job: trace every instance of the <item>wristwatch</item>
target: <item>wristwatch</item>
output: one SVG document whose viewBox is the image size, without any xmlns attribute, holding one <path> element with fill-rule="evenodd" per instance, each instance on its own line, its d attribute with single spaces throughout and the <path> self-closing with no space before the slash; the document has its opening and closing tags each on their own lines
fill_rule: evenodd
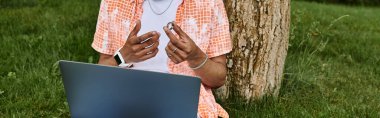
<svg viewBox="0 0 380 118">
<path fill-rule="evenodd" d="M 125 61 L 121 53 L 120 52 L 121 48 L 119 49 L 118 49 L 114 55 L 114 59 L 115 59 L 119 67 L 121 67 L 126 68 L 124 67 L 129 68 L 133 67 L 133 64 L 129 64 L 125 63 Z"/>
</svg>

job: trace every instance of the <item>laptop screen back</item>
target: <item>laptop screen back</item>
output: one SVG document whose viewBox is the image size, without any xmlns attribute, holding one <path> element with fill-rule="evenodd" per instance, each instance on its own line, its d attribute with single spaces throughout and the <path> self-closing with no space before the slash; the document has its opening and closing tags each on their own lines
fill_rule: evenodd
<svg viewBox="0 0 380 118">
<path fill-rule="evenodd" d="M 84 117 L 93 118 L 150 118 L 193 118 L 197 117 L 197 111 L 200 85 L 201 83 L 199 78 L 194 77 L 177 75 L 162 73 L 144 71 L 127 69 L 74 62 L 66 61 L 60 61 L 60 66 L 63 78 L 64 85 L 70 110 L 71 116 L 74 118 L 86 118 Z"/>
</svg>

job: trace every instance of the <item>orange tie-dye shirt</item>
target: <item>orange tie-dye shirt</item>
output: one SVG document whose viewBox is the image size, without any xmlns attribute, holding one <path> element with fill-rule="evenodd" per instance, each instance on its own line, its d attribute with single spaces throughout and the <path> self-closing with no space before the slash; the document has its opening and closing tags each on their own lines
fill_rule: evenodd
<svg viewBox="0 0 380 118">
<path fill-rule="evenodd" d="M 179 7 L 176 14 L 176 18 L 175 22 L 192 38 L 199 48 L 207 54 L 210 58 L 226 54 L 232 50 L 232 44 L 230 36 L 228 20 L 224 6 L 223 0 L 183 0 L 183 2 Z M 117 49 L 121 48 L 125 43 L 130 32 L 133 28 L 136 21 L 140 19 L 143 12 L 142 5 L 145 0 L 102 0 L 97 24 L 96 31 L 92 45 L 93 48 L 100 53 L 109 55 L 113 55 Z M 218 104 L 216 102 L 211 89 L 209 87 L 202 85 L 200 91 L 200 95 L 198 109 L 198 116 L 204 118 L 214 118 L 218 117 L 228 118 L 227 112 Z M 187 66 L 187 62 L 183 62 L 179 64 L 175 64 L 169 60 L 168 61 L 169 73 L 181 74 L 185 75 L 196 76 L 193 70 Z"/>
</svg>

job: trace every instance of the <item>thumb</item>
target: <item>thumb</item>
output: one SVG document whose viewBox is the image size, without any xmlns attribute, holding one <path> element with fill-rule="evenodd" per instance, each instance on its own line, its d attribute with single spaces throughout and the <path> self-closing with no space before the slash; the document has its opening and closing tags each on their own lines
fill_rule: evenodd
<svg viewBox="0 0 380 118">
<path fill-rule="evenodd" d="M 137 35 L 141 28 L 141 22 L 142 21 L 138 20 L 137 19 L 136 24 L 134 28 L 130 33 L 130 36 L 137 36 Z"/>
</svg>

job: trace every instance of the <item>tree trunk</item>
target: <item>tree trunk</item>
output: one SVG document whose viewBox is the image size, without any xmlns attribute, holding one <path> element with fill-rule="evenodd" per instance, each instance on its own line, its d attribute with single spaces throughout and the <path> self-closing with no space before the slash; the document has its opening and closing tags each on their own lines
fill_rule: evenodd
<svg viewBox="0 0 380 118">
<path fill-rule="evenodd" d="M 219 98 L 226 99 L 230 97 L 241 97 L 248 101 L 253 99 L 260 98 L 265 95 L 277 96 L 280 88 L 285 60 L 287 54 L 289 33 L 290 17 L 290 0 L 224 0 L 230 24 L 231 34 L 233 41 L 234 49 L 228 56 L 228 73 L 226 85 L 217 90 L 217 94 Z"/>
</svg>

